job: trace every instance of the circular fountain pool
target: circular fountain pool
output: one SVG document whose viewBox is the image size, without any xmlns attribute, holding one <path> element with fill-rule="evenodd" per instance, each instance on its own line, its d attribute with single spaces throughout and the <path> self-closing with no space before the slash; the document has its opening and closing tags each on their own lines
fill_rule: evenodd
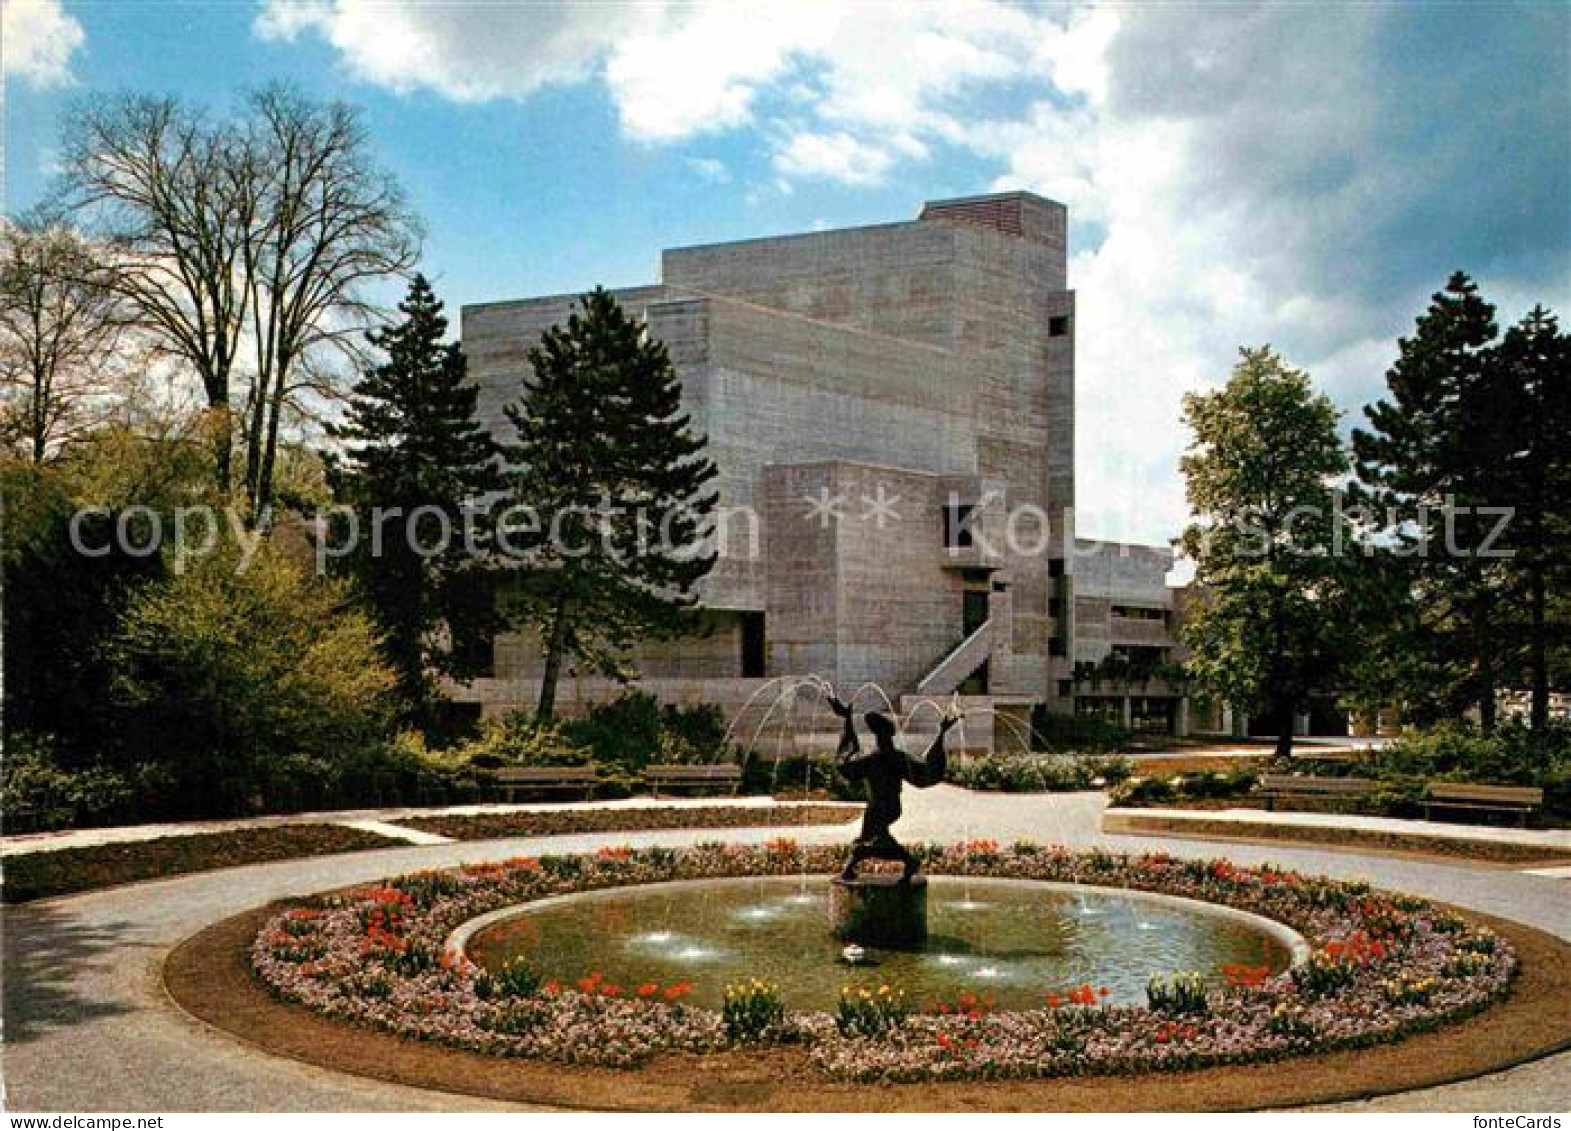
<svg viewBox="0 0 1571 1131">
<path fill-rule="evenodd" d="M 928 943 L 918 952 L 869 951 L 864 965 L 847 966 L 829 932 L 826 877 L 704 880 L 612 889 L 553 899 L 492 914 L 461 932 L 471 959 L 492 970 L 521 955 L 546 976 L 568 985 L 592 972 L 631 991 L 642 983 L 690 982 L 694 1003 L 718 1007 L 726 984 L 756 977 L 777 983 L 791 1009 L 832 1009 L 844 985 L 900 985 L 919 1009 L 955 1001 L 968 990 L 1005 1008 L 1039 1008 L 1047 994 L 1086 985 L 1110 990 L 1105 1000 L 1117 1004 L 1142 1003 L 1150 974 L 1197 970 L 1219 981 L 1226 966 L 1268 967 L 1272 974 L 1290 965 L 1303 941 L 1281 924 L 1229 909 L 1168 896 L 1028 881 L 930 878 Z"/>
</svg>

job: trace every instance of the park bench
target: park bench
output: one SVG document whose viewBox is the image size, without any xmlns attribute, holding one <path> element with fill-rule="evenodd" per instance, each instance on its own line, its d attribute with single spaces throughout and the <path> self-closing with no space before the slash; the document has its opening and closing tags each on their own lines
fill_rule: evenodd
<svg viewBox="0 0 1571 1131">
<path fill-rule="evenodd" d="M 1266 774 L 1261 777 L 1258 788 L 1259 796 L 1264 799 L 1268 810 L 1273 810 L 1277 800 L 1355 803 L 1365 798 L 1371 791 L 1373 782 L 1368 779 Z"/>
<path fill-rule="evenodd" d="M 490 781 L 501 793 L 505 801 L 513 801 L 519 793 L 580 793 L 591 798 L 598 779 L 595 768 L 588 766 L 529 766 L 525 767 L 501 767 L 489 772 Z"/>
<path fill-rule="evenodd" d="M 1470 811 L 1502 813 L 1515 816 L 1524 828 L 1529 814 L 1542 806 L 1544 794 L 1542 788 L 1444 782 L 1429 782 L 1422 799 L 1426 820 L 1435 808 Z"/>
<path fill-rule="evenodd" d="M 740 784 L 742 775 L 740 766 L 730 763 L 709 765 L 675 764 L 653 764 L 646 767 L 643 777 L 657 797 L 662 791 L 673 792 L 679 789 L 696 790 L 719 787 L 723 789 L 729 787 L 733 789 Z"/>
</svg>

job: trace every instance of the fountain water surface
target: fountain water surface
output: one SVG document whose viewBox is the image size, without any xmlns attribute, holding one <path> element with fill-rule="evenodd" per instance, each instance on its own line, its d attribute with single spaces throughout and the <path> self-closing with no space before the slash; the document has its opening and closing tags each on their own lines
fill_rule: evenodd
<svg viewBox="0 0 1571 1131">
<path fill-rule="evenodd" d="M 941 877 L 931 878 L 928 938 L 917 951 L 868 951 L 865 963 L 848 967 L 827 927 L 827 884 L 818 876 L 806 887 L 794 876 L 655 885 L 591 893 L 520 913 L 481 930 L 469 944 L 471 957 L 493 970 L 517 956 L 566 986 L 593 972 L 633 993 L 640 984 L 690 982 L 695 1003 L 718 1006 L 727 983 L 758 977 L 777 982 L 792 1008 L 832 1008 L 842 986 L 890 983 L 904 988 L 918 1009 L 954 1002 L 968 991 L 1007 1009 L 1041 1006 L 1047 994 L 1090 984 L 1114 1003 L 1141 1003 L 1151 973 L 1198 970 L 1219 981 L 1223 967 L 1233 964 L 1284 970 L 1292 955 L 1284 940 L 1261 922 L 1219 908 L 1108 889 L 1072 890 L 1049 884 Z"/>
</svg>

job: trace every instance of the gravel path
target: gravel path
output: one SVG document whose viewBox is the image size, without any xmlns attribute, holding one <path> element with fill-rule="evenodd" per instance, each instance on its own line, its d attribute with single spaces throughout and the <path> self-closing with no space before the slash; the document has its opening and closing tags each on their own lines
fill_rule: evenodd
<svg viewBox="0 0 1571 1131">
<path fill-rule="evenodd" d="M 414 846 L 223 870 L 3 909 L 5 1085 L 6 1108 L 59 1111 L 324 1110 L 441 1110 L 494 1108 L 482 1101 L 383 1084 L 310 1067 L 259 1052 L 188 1018 L 165 999 L 158 974 L 169 948 L 213 922 L 270 900 L 360 882 L 403 871 L 544 851 L 587 851 L 608 843 L 680 845 L 717 836 L 714 832 L 679 830 Z M 907 794 L 907 817 L 897 829 L 906 839 L 1029 838 L 1081 846 L 1099 842 L 1121 852 L 1158 847 L 1178 855 L 1228 855 L 1244 863 L 1273 862 L 1310 871 L 1369 880 L 1513 918 L 1571 939 L 1571 884 L 1561 878 L 1419 858 L 1383 858 L 1328 851 L 1102 835 L 1099 830 L 1101 795 L 976 795 L 944 785 Z M 1571 1053 L 1486 1079 L 1353 1106 L 1354 1110 L 1562 1111 L 1571 1108 Z M 845 842 L 851 826 L 792 827 L 787 834 L 803 841 Z M 736 829 L 717 834 L 734 841 L 764 841 L 777 830 Z"/>
</svg>

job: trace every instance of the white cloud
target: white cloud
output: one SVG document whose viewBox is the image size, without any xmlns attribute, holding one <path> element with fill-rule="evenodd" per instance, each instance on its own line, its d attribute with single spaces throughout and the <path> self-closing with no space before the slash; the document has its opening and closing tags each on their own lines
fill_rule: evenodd
<svg viewBox="0 0 1571 1131">
<path fill-rule="evenodd" d="M 757 91 L 788 73 L 796 53 L 819 47 L 832 11 L 816 3 L 780 4 L 705 2 L 665 10 L 662 18 L 649 20 L 636 30 L 618 37 L 605 64 L 605 79 L 625 131 L 637 140 L 665 143 L 752 122 Z"/>
<path fill-rule="evenodd" d="M 79 22 L 63 10 L 60 0 L 6 0 L 0 7 L 0 73 L 42 88 L 57 87 L 71 83 L 70 63 L 73 55 L 84 42 L 85 34 Z"/>
<path fill-rule="evenodd" d="M 1067 203 L 1081 243 L 1069 269 L 1078 297 L 1078 509 L 1084 533 L 1161 542 L 1183 524 L 1181 395 L 1223 382 L 1241 345 L 1269 342 L 1314 376 L 1354 418 L 1360 404 L 1378 394 L 1394 341 L 1453 267 L 1468 268 L 1513 317 L 1533 298 L 1565 309 L 1571 284 L 1563 219 L 1571 214 L 1565 88 L 1571 17 L 1554 5 L 1502 11 L 1480 21 L 1459 12 L 1364 6 L 1146 4 L 1047 9 L 986 0 L 921 5 L 733 2 L 540 5 L 388 5 L 361 0 L 269 1 L 256 26 L 275 40 L 314 34 L 331 43 L 355 75 L 399 90 L 430 89 L 454 99 L 525 98 L 549 83 L 603 82 L 627 138 L 666 146 L 745 127 L 764 150 L 773 182 L 738 186 L 751 207 L 807 178 L 861 186 L 891 182 L 903 167 L 955 147 L 997 170 L 994 188 L 1028 188 Z M 727 171 L 711 158 L 693 158 L 694 173 L 715 180 Z"/>
<path fill-rule="evenodd" d="M 782 176 L 829 179 L 853 185 L 877 183 L 882 180 L 893 162 L 893 156 L 887 148 L 865 143 L 843 131 L 831 134 L 800 133 L 791 137 L 775 155 L 775 168 Z"/>
<path fill-rule="evenodd" d="M 1223 11 L 1154 5 L 1081 14 L 1043 49 L 1058 94 L 1079 92 L 1076 100 L 1041 95 L 1023 119 L 986 122 L 972 134 L 976 150 L 1006 165 L 996 187 L 1030 188 L 1069 204 L 1072 223 L 1093 222 L 1106 236 L 1073 258 L 1069 278 L 1077 293 L 1077 507 L 1083 532 L 1156 541 L 1178 530 L 1186 513 L 1177 466 L 1186 438 L 1179 422 L 1183 393 L 1219 386 L 1235 363 L 1238 346 L 1272 343 L 1340 404 L 1346 428 L 1362 423 L 1361 405 L 1383 393 L 1383 373 L 1395 355 L 1395 340 L 1454 266 L 1468 266 L 1505 308 L 1516 292 L 1508 277 L 1491 287 L 1486 264 L 1471 257 L 1505 251 L 1514 240 L 1467 241 L 1484 218 L 1494 224 L 1513 214 L 1509 196 L 1543 178 L 1485 169 L 1463 130 L 1490 135 L 1489 115 L 1479 104 L 1462 124 L 1429 103 L 1456 65 L 1444 56 L 1418 57 L 1398 71 L 1389 62 L 1390 18 L 1385 10 L 1281 6 Z M 1563 262 L 1537 298 L 1564 303 L 1568 268 Z M 1466 221 L 1447 225 L 1444 208 Z M 1502 52 L 1492 65 L 1513 70 Z M 1438 176 L 1456 162 L 1454 180 Z M 1498 182 L 1502 207 L 1490 206 Z"/>
<path fill-rule="evenodd" d="M 689 166 L 706 179 L 718 183 L 729 183 L 732 179 L 730 171 L 723 162 L 715 158 L 705 157 L 695 157 L 688 160 Z"/>
<path fill-rule="evenodd" d="M 603 80 L 627 137 L 648 143 L 669 143 L 748 125 L 768 125 L 780 168 L 825 178 L 843 167 L 847 183 L 866 183 L 865 169 L 925 158 L 933 141 L 963 138 L 967 124 L 945 104 L 967 93 L 1036 75 L 1043 38 L 1053 34 L 1054 20 L 996 0 L 958 0 L 940 5 L 843 4 L 825 0 L 692 0 L 686 3 L 610 4 L 387 4 L 369 0 L 266 0 L 254 28 L 265 39 L 292 42 L 309 33 L 330 43 L 355 77 L 403 92 L 425 89 L 459 101 L 528 97 L 546 85 Z M 838 151 L 859 150 L 867 160 L 837 164 L 825 144 Z"/>
<path fill-rule="evenodd" d="M 334 47 L 355 77 L 401 92 L 426 89 L 458 101 L 480 101 L 504 97 L 523 98 L 550 84 L 579 82 L 591 77 L 611 44 L 631 26 L 635 28 L 652 9 L 614 4 L 390 4 L 382 0 L 266 0 L 253 28 L 264 39 L 293 42 L 306 32 L 316 34 Z"/>
</svg>

